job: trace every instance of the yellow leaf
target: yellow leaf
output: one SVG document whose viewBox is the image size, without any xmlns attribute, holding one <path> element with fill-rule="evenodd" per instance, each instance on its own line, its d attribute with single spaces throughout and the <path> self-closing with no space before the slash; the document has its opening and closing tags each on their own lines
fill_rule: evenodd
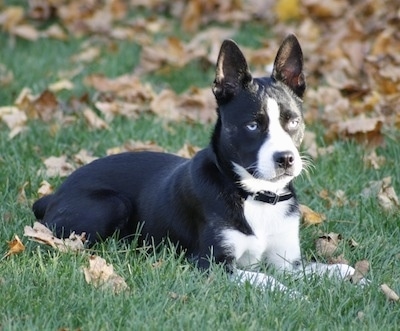
<svg viewBox="0 0 400 331">
<path fill-rule="evenodd" d="M 326 218 L 323 214 L 317 213 L 307 206 L 300 204 L 300 210 L 304 225 L 313 225 L 322 223 Z"/>
<path fill-rule="evenodd" d="M 74 87 L 74 85 L 70 80 L 64 79 L 61 80 L 56 82 L 48 86 L 49 90 L 55 93 L 60 91 L 63 90 L 72 90 Z"/>
<path fill-rule="evenodd" d="M 382 291 L 386 296 L 388 300 L 395 301 L 399 301 L 400 298 L 399 298 L 398 294 L 394 291 L 386 284 L 382 284 L 380 287 Z"/>
<path fill-rule="evenodd" d="M 25 249 L 25 247 L 18 236 L 16 234 L 14 238 L 14 239 L 10 241 L 7 242 L 9 247 L 9 251 L 3 256 L 3 259 L 15 254 L 18 254 L 24 251 Z"/>
<path fill-rule="evenodd" d="M 294 20 L 298 19 L 301 17 L 301 13 L 299 0 L 278 0 L 276 3 L 275 8 L 275 12 L 279 20 L 279 21 L 283 21 Z"/>
</svg>

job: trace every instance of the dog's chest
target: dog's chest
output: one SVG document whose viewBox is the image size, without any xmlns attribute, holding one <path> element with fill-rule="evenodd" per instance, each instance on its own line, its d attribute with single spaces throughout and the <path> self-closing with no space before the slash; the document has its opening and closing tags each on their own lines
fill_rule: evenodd
<svg viewBox="0 0 400 331">
<path fill-rule="evenodd" d="M 238 265 L 242 267 L 253 265 L 263 260 L 278 267 L 284 267 L 285 262 L 298 258 L 300 254 L 298 247 L 298 236 L 299 214 L 290 212 L 288 202 L 282 202 L 274 205 L 258 201 L 254 201 L 250 196 L 244 203 L 244 215 L 253 232 L 251 236 L 234 229 L 228 229 L 224 230 L 223 235 L 224 244 L 231 252 L 234 256 Z"/>
</svg>

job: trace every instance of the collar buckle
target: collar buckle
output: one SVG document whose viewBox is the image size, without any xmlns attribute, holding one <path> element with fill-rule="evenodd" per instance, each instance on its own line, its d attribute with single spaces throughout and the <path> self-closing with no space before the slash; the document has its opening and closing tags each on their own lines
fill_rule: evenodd
<svg viewBox="0 0 400 331">
<path fill-rule="evenodd" d="M 256 192 L 253 196 L 255 201 L 265 202 L 266 203 L 274 205 L 280 201 L 284 201 L 288 200 L 293 197 L 293 193 L 290 192 L 285 194 L 281 195 L 276 194 L 270 191 L 258 191 L 260 192 Z"/>
</svg>

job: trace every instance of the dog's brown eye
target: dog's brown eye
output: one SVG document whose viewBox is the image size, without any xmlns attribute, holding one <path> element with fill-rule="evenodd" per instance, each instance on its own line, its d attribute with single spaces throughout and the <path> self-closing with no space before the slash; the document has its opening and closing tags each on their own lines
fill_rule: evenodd
<svg viewBox="0 0 400 331">
<path fill-rule="evenodd" d="M 250 131 L 254 131 L 258 129 L 258 123 L 254 121 L 249 123 L 246 126 L 246 128 Z"/>
</svg>

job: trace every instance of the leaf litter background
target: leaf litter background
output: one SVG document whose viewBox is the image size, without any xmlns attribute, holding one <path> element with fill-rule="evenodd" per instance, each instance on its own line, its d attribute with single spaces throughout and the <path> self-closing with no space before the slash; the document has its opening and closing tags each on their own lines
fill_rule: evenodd
<svg viewBox="0 0 400 331">
<path fill-rule="evenodd" d="M 384 144 L 383 130 L 398 130 L 400 126 L 400 8 L 397 0 L 338 0 L 326 2 L 315 0 L 231 0 L 223 1 L 111 0 L 98 1 L 92 0 L 28 0 L 29 9 L 14 5 L 0 5 L 0 28 L 9 35 L 9 48 L 19 38 L 34 42 L 41 38 L 62 40 L 85 37 L 78 53 L 66 60 L 74 64 L 74 70 L 56 73 L 54 80 L 46 89 L 35 95 L 29 85 L 23 88 L 12 104 L 3 104 L 0 99 L 0 119 L 9 127 L 9 140 L 28 128 L 30 119 L 38 119 L 58 127 L 73 124 L 79 116 L 85 118 L 89 130 L 109 130 L 109 124 L 116 115 L 133 119 L 145 113 L 154 114 L 167 121 L 212 123 L 215 118 L 215 102 L 209 87 L 190 86 L 180 95 L 168 87 L 158 90 L 145 80 L 146 75 L 182 68 L 194 60 L 209 68 L 214 66 L 222 39 L 233 37 L 238 30 L 255 21 L 266 25 L 266 34 L 273 37 L 258 40 L 261 44 L 255 49 L 241 46 L 255 75 L 264 75 L 270 69 L 278 47 L 283 37 L 292 31 L 297 35 L 303 48 L 308 88 L 305 101 L 307 124 L 323 124 L 324 138 L 329 147 L 322 148 L 317 145 L 315 133 L 307 132 L 304 144 L 308 153 L 314 158 L 334 150 L 333 142 L 338 139 L 354 139 L 368 148 L 369 152 L 364 161 L 367 166 L 379 169 L 386 161 L 375 148 Z M 68 100 L 61 100 L 60 93 L 65 90 L 73 90 L 85 65 L 101 58 L 104 49 L 98 41 L 100 37 L 111 48 L 114 40 L 126 40 L 141 46 L 141 54 L 138 66 L 120 76 L 111 78 L 101 73 L 87 75 L 82 82 L 97 91 L 96 98 L 92 99 L 85 95 L 74 95 Z M 66 176 L 77 167 L 96 158 L 90 151 L 82 150 L 70 160 L 65 156 L 53 156 L 44 161 L 45 175 L 49 178 L 55 176 Z M 387 177 L 367 184 L 363 192 L 364 196 L 377 196 L 383 209 L 388 210 L 399 207 L 398 197 L 391 184 L 391 178 Z M 332 259 L 341 236 L 337 234 L 322 234 L 316 244 L 320 254 Z M 109 150 L 108 154 L 129 150 L 162 149 L 153 142 L 129 142 Z M 319 195 L 331 205 L 348 203 L 344 192 L 323 191 Z M 0 62 L 0 88 L 7 88 L 16 78 L 11 70 Z M 324 220 L 324 216 L 302 205 L 303 216 L 305 224 L 318 224 Z M 10 242 L 10 251 L 5 256 L 21 251 L 21 241 L 17 238 Z M 178 154 L 191 157 L 198 148 L 186 145 Z M 38 191 L 41 196 L 52 191 L 51 185 L 44 181 Z M 174 35 L 177 21 L 179 30 L 191 37 L 184 40 Z M 145 9 L 152 15 L 134 16 L 129 14 Z M 21 187 L 19 199 L 24 199 L 24 187 Z M 366 263 L 360 263 L 365 274 Z M 13 251 L 13 241 L 19 246 Z M 85 270 L 86 280 L 90 278 Z"/>
</svg>

